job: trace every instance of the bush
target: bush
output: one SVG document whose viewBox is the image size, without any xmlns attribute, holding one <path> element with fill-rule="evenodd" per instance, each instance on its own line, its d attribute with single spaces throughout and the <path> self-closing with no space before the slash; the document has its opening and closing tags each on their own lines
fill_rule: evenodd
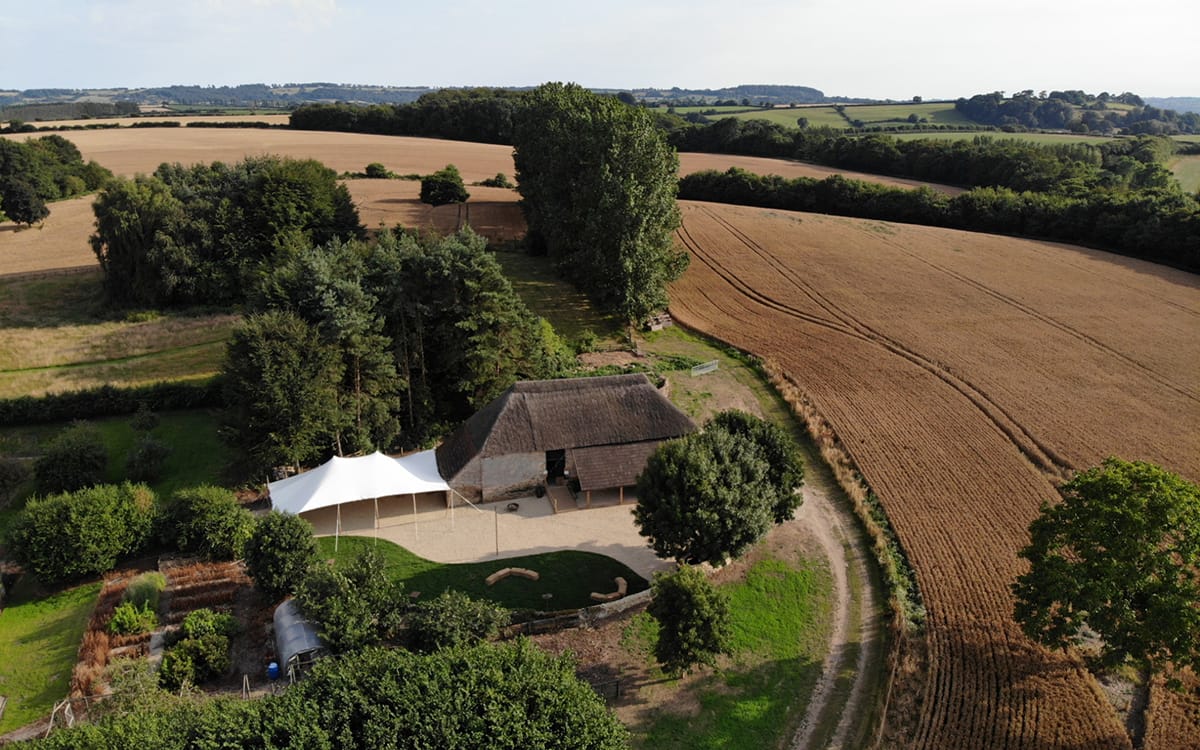
<svg viewBox="0 0 1200 750">
<path fill-rule="evenodd" d="M 667 672 L 684 674 L 697 664 L 715 665 L 716 655 L 730 651 L 731 632 L 728 597 L 714 587 L 699 569 L 689 566 L 684 566 L 672 573 L 658 573 L 653 580 L 653 600 L 646 611 L 659 622 L 658 639 L 654 647 L 656 659 Z"/>
<path fill-rule="evenodd" d="M 164 505 L 160 517 L 160 536 L 163 542 L 184 552 L 199 554 L 215 559 L 236 559 L 242 554 L 243 548 L 254 527 L 254 516 L 238 503 L 233 492 L 223 488 L 205 485 L 176 491 Z"/>
<path fill-rule="evenodd" d="M 62 581 L 97 575 L 113 568 L 118 560 L 141 550 L 148 540 L 154 516 L 154 494 L 147 486 L 127 483 L 120 485 L 101 485 L 73 492 L 31 499 L 10 527 L 7 540 L 10 556 L 48 582 Z"/>
<path fill-rule="evenodd" d="M 139 607 L 129 600 L 119 604 L 115 609 L 113 615 L 108 624 L 108 632 L 112 634 L 124 635 L 146 633 L 157 627 L 158 619 L 155 610 L 145 605 Z"/>
<path fill-rule="evenodd" d="M 222 675 L 229 670 L 231 663 L 229 652 L 230 642 L 226 636 L 218 634 L 210 634 L 195 638 L 186 638 L 164 652 L 159 675 L 160 686 L 172 691 L 181 689 L 185 684 L 197 685 Z"/>
<path fill-rule="evenodd" d="M 394 638 L 402 625 L 404 604 L 402 583 L 393 581 L 386 570 L 384 558 L 374 549 L 366 549 L 343 566 L 336 567 L 320 564 L 311 566 L 295 589 L 297 602 L 307 618 L 315 624 L 321 637 L 333 652 L 342 652 L 354 650 Z"/>
<path fill-rule="evenodd" d="M 455 165 L 449 164 L 445 168 L 423 178 L 421 182 L 420 201 L 435 206 L 453 203 L 463 203 L 469 198 L 469 194 L 465 187 L 460 173 Z"/>
<path fill-rule="evenodd" d="M 135 431 L 148 433 L 154 430 L 159 425 L 160 420 L 157 414 L 151 410 L 147 402 L 143 401 L 138 404 L 137 409 L 130 421 L 130 425 Z"/>
<path fill-rule="evenodd" d="M 483 180 L 478 183 L 479 186 L 487 187 L 506 188 L 510 189 L 516 186 L 510 181 L 506 174 L 502 173 L 498 173 L 495 177 Z"/>
<path fill-rule="evenodd" d="M 149 571 L 138 576 L 129 584 L 124 593 L 123 599 L 139 608 L 147 608 L 157 611 L 161 592 L 165 589 L 166 581 L 162 573 L 155 571 Z"/>
<path fill-rule="evenodd" d="M 421 653 L 430 653 L 443 648 L 474 645 L 497 634 L 500 628 L 509 622 L 509 613 L 503 608 L 490 602 L 474 600 L 462 592 L 446 591 L 434 600 L 420 603 L 409 616 L 406 635 L 406 643 L 409 649 Z"/>
<path fill-rule="evenodd" d="M 248 573 L 262 593 L 275 601 L 287 596 L 301 580 L 310 566 L 317 561 L 317 548 L 312 526 L 299 516 L 273 511 L 267 515 L 257 520 L 244 546 L 244 557 Z"/>
<path fill-rule="evenodd" d="M 28 462 L 17 458 L 0 457 L 0 505 L 14 498 L 21 487 L 33 477 L 33 471 Z"/>
<path fill-rule="evenodd" d="M 207 608 L 201 608 L 193 611 L 186 616 L 181 625 L 181 630 L 186 638 L 197 639 L 212 635 L 218 635 L 230 637 L 238 633 L 239 627 L 236 618 L 229 614 L 215 612 Z"/>
<path fill-rule="evenodd" d="M 157 481 L 161 476 L 163 465 L 171 450 L 169 445 L 145 433 L 129 452 L 126 459 L 126 475 L 131 481 L 148 482 Z"/>
<path fill-rule="evenodd" d="M 104 480 L 107 463 L 107 451 L 101 434 L 95 426 L 85 422 L 77 422 L 51 440 L 35 463 L 34 470 L 37 481 L 38 491 L 46 494 L 72 491 L 98 484 Z"/>
<path fill-rule="evenodd" d="M 382 163 L 374 162 L 366 165 L 364 173 L 367 178 L 376 179 L 390 179 L 394 174 L 389 170 Z"/>
<path fill-rule="evenodd" d="M 106 385 L 95 388 L 46 395 L 37 397 L 29 396 L 0 400 L 0 426 L 54 423 L 72 420 L 134 414 L 144 403 L 148 408 L 164 411 L 224 406 L 222 385 L 217 378 L 200 382 L 163 382 L 145 386 L 121 387 Z"/>
</svg>

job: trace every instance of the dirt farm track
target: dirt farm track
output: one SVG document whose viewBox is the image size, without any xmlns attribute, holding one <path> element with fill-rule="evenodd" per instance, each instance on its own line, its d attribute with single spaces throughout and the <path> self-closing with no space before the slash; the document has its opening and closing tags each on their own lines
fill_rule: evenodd
<svg viewBox="0 0 1200 750">
<path fill-rule="evenodd" d="M 1016 553 L 1027 539 L 1027 525 L 1067 471 L 1096 463 L 1108 455 L 1155 461 L 1195 481 L 1200 478 L 1200 281 L 1193 275 L 1082 248 L 921 227 L 700 203 L 685 203 L 679 239 L 692 255 L 691 267 L 672 290 L 671 312 L 679 321 L 773 362 L 827 419 L 884 505 L 915 570 L 927 610 L 927 664 L 897 685 L 889 720 L 902 744 L 931 748 L 1119 748 L 1131 742 L 1097 685 L 1078 663 L 1028 643 L 1011 618 L 1010 584 L 1021 569 Z M 1145 748 L 1194 747 L 1200 736 L 1200 714 L 1155 690 Z"/>
</svg>

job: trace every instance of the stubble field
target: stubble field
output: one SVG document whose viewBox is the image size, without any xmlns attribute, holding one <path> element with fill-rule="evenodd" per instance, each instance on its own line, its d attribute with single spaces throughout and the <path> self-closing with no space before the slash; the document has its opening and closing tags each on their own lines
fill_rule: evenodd
<svg viewBox="0 0 1200 750">
<path fill-rule="evenodd" d="M 672 314 L 681 322 L 774 362 L 831 424 L 883 504 L 913 567 L 927 608 L 926 666 L 895 687 L 891 723 L 900 736 L 920 747 L 1129 747 L 1129 740 L 1109 705 L 1080 663 L 1027 642 L 1012 619 L 1009 586 L 1022 568 L 1016 555 L 1041 502 L 1055 498 L 1055 484 L 1072 469 L 1090 466 L 1108 455 L 1155 461 L 1196 481 L 1200 474 L 1200 284 L 1192 275 L 1081 248 L 922 227 L 687 202 L 679 240 L 693 256 L 692 266 L 672 290 Z"/>
</svg>

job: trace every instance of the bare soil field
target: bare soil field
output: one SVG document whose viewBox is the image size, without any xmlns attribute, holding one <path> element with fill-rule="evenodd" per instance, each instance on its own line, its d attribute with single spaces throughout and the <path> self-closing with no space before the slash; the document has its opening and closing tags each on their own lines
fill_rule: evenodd
<svg viewBox="0 0 1200 750">
<path fill-rule="evenodd" d="M 922 227 L 710 204 L 684 203 L 679 241 L 693 256 L 692 266 L 672 290 L 671 313 L 683 323 L 776 363 L 833 427 L 884 506 L 913 567 L 929 614 L 922 645 L 927 660 L 895 684 L 888 721 L 893 742 L 922 747 L 1123 748 L 1131 744 L 1115 713 L 1079 660 L 1046 651 L 1025 639 L 1013 619 L 1009 586 L 1022 567 L 1016 555 L 1041 502 L 1054 499 L 1056 483 L 1071 470 L 1095 464 L 1108 455 L 1154 461 L 1195 481 L 1200 474 L 1200 279 L 1186 273 L 1077 247 Z M 1196 717 L 1151 698 L 1163 727 Z"/>
</svg>

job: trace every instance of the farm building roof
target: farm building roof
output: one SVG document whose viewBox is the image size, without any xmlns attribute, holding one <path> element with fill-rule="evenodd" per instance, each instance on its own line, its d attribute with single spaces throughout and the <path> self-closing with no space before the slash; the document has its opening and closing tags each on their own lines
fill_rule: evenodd
<svg viewBox="0 0 1200 750">
<path fill-rule="evenodd" d="M 470 418 L 436 449 L 439 472 L 447 479 L 454 477 L 476 456 L 488 457 L 501 455 L 661 441 L 693 432 L 696 428 L 693 422 L 656 389 L 643 373 L 612 376 L 518 382 Z"/>
<path fill-rule="evenodd" d="M 644 468 L 651 455 L 660 443 L 657 439 L 635 443 L 577 448 L 573 451 L 576 473 L 580 483 L 580 490 L 587 491 L 633 485 Z"/>
</svg>

